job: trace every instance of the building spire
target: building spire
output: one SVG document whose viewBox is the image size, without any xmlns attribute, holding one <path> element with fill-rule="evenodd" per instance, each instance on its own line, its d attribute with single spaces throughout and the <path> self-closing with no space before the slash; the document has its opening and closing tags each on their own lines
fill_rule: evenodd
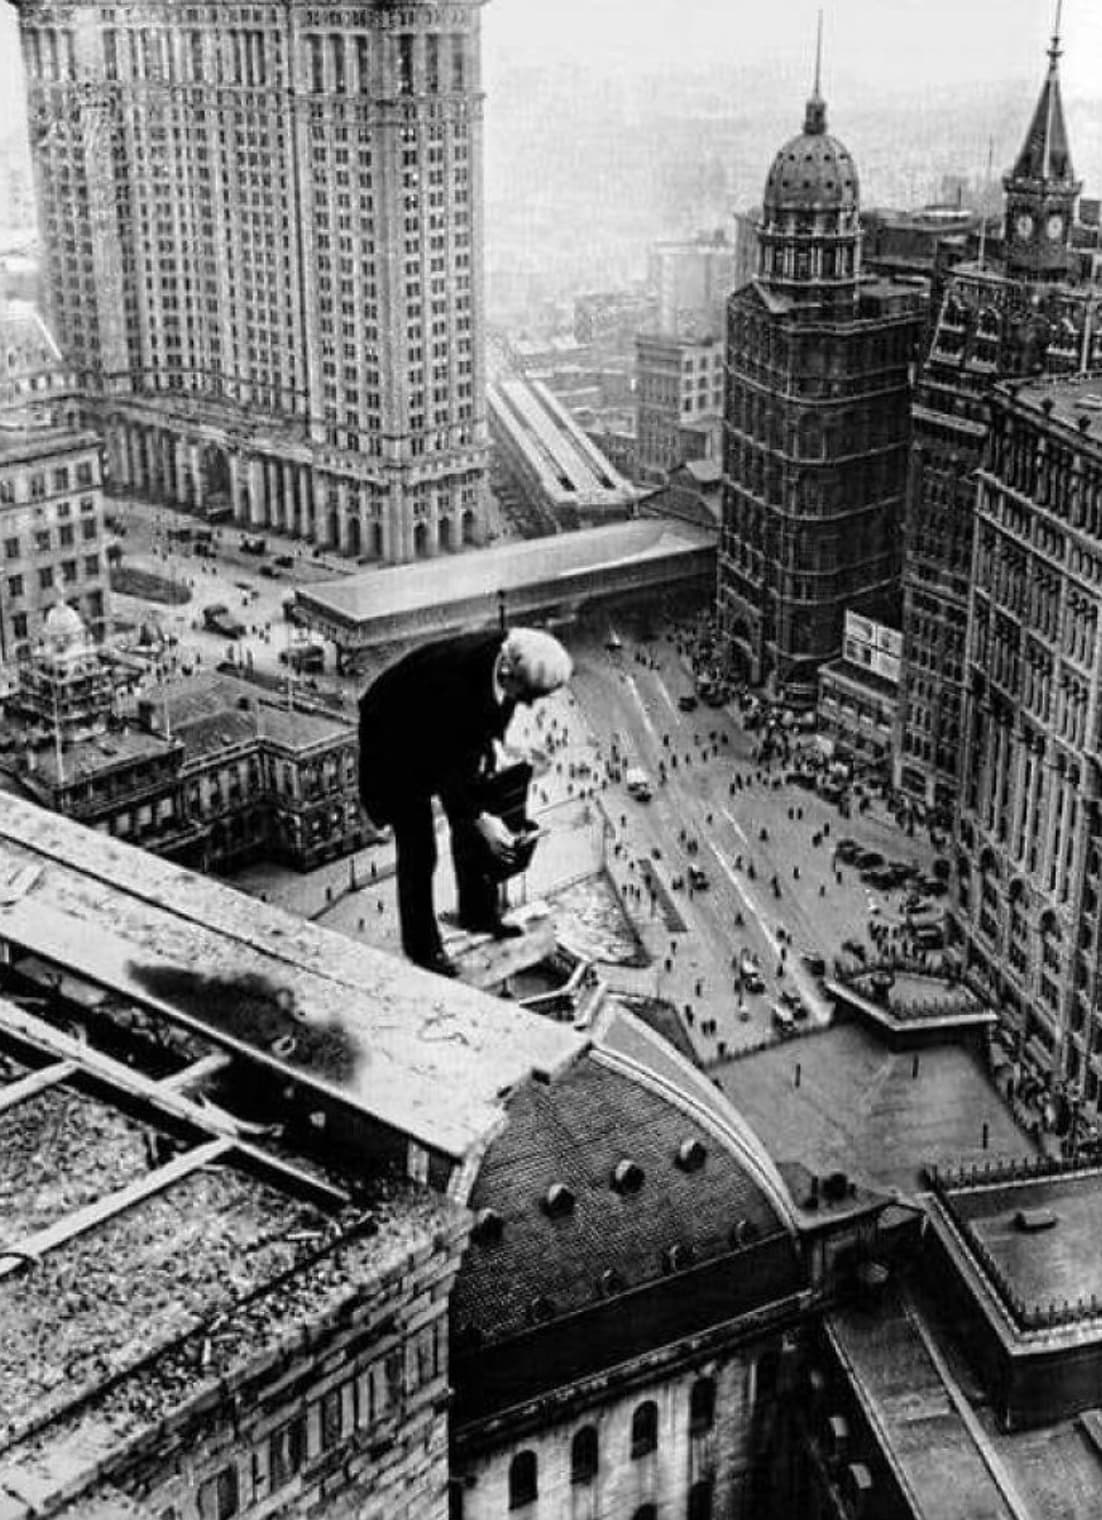
<svg viewBox="0 0 1102 1520">
<path fill-rule="evenodd" d="M 1048 68 L 1031 123 L 1011 176 L 1013 180 L 1073 182 L 1074 178 L 1061 95 L 1058 62 L 1061 55 L 1061 26 L 1062 0 L 1056 0 L 1053 31 L 1047 52 Z"/>
<path fill-rule="evenodd" d="M 825 132 L 826 122 L 826 106 L 821 94 L 821 76 L 823 13 L 821 7 L 818 12 L 813 89 L 806 108 L 804 128 L 805 134 L 820 135 Z"/>
</svg>

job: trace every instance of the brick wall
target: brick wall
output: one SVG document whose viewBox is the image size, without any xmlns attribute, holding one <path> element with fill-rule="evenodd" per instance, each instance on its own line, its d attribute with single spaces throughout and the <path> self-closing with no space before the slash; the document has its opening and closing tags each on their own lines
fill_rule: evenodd
<svg viewBox="0 0 1102 1520">
<path fill-rule="evenodd" d="M 354 1260 L 333 1252 L 331 1271 L 346 1274 L 350 1292 L 325 1314 L 303 1323 L 275 1349 L 249 1359 L 247 1341 L 230 1371 L 206 1385 L 164 1422 L 98 1460 L 86 1477 L 97 1481 L 77 1497 L 69 1464 L 68 1507 L 36 1493 L 35 1515 L 62 1515 L 68 1520 L 114 1515 L 120 1493 L 128 1505 L 118 1513 L 156 1520 L 229 1520 L 233 1516 L 321 1517 L 342 1520 L 446 1520 L 448 1509 L 448 1301 L 468 1227 L 459 1217 L 452 1228 L 421 1238 L 399 1263 L 358 1287 Z M 60 1451 L 40 1451 L 39 1473 L 58 1473 L 74 1455 L 79 1436 Z M 32 1510 L 19 1507 L 3 1520 L 29 1520 Z"/>
</svg>

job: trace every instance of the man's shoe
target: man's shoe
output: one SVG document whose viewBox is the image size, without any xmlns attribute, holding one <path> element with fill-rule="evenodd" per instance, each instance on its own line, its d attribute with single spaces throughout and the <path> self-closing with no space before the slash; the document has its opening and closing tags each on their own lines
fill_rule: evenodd
<svg viewBox="0 0 1102 1520">
<path fill-rule="evenodd" d="M 438 975 L 450 978 L 457 978 L 460 970 L 443 949 L 438 949 L 420 957 L 410 957 L 414 964 Z"/>
<path fill-rule="evenodd" d="M 525 931 L 522 926 L 510 923 L 499 917 L 483 919 L 467 919 L 461 918 L 459 921 L 462 927 L 472 932 L 487 933 L 497 940 L 504 940 L 522 937 Z"/>
</svg>

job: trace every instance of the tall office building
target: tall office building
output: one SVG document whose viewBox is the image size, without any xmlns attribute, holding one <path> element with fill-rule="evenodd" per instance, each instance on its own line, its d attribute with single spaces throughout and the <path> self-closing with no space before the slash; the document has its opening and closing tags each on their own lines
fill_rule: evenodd
<svg viewBox="0 0 1102 1520">
<path fill-rule="evenodd" d="M 1018 1060 L 1043 1078 L 1062 1079 L 1096 1111 L 1102 1084 L 1102 708 L 1102 384 L 1095 376 L 1001 383 L 989 397 L 989 440 L 975 504 L 975 546 L 967 634 L 955 916 L 968 970 L 979 975 L 1011 1036 Z"/>
<path fill-rule="evenodd" d="M 1080 184 L 1073 172 L 1059 85 L 1059 38 L 1052 37 L 1045 79 L 1020 154 L 1004 181 L 1005 209 L 1002 245 L 952 269 L 942 295 L 916 391 L 903 575 L 904 656 L 894 765 L 896 785 L 948 821 L 956 798 L 965 664 L 965 627 L 972 570 L 975 480 L 987 435 L 992 387 L 999 378 L 1069 372 L 1102 365 L 1102 323 L 1099 316 L 1099 287 L 1090 281 L 1093 254 L 1074 219 Z"/>
<path fill-rule="evenodd" d="M 861 276 L 858 172 L 849 151 L 828 133 L 817 71 L 802 133 L 781 147 L 768 174 L 758 235 L 758 275 L 728 303 L 727 386 L 724 411 L 724 518 L 719 558 L 718 613 L 732 667 L 790 699 L 812 703 L 819 665 L 841 654 L 845 610 L 890 623 L 897 614 L 900 564 L 899 537 L 909 436 L 910 368 L 922 315 L 922 297 L 914 287 Z"/>
<path fill-rule="evenodd" d="M 482 539 L 487 445 L 482 328 L 482 116 L 478 4 L 471 0 L 401 6 L 197 5 L 167 11 L 139 0 L 108 6 L 18 0 L 50 317 L 106 436 L 114 485 L 288 532 L 347 554 L 399 562 Z"/>
</svg>

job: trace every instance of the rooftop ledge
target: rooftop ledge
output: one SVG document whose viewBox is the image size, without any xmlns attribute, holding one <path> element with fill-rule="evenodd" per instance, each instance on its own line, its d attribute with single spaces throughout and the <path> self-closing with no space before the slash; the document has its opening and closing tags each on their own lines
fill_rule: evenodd
<svg viewBox="0 0 1102 1520">
<path fill-rule="evenodd" d="M 480 1148 L 502 1121 L 504 1095 L 536 1070 L 551 1075 L 583 1053 L 588 1041 L 570 1029 L 465 985 L 437 977 L 25 801 L 7 796 L 0 817 L 0 948 L 6 941 L 250 1061 L 261 1073 L 327 1105 L 337 1104 L 457 1163 Z"/>
</svg>

